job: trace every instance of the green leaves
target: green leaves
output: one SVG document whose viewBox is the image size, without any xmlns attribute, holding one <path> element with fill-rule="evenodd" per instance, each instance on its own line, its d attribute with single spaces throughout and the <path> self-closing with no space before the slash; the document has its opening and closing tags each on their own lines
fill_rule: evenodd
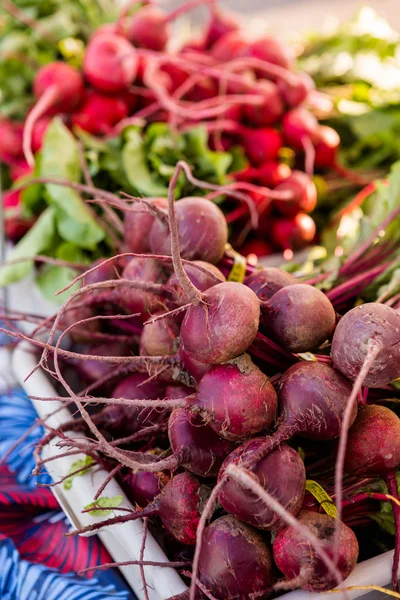
<svg viewBox="0 0 400 600">
<path fill-rule="evenodd" d="M 42 214 L 34 225 L 24 237 L 14 248 L 10 254 L 9 258 L 10 262 L 19 259 L 29 259 L 13 264 L 7 265 L 0 267 L 0 288 L 22 279 L 28 275 L 33 269 L 34 262 L 30 259 L 44 251 L 52 245 L 55 233 L 55 209 L 49 206 Z"/>
<path fill-rule="evenodd" d="M 64 480 L 64 485 L 63 483 L 64 490 L 71 490 L 72 486 L 73 479 L 77 476 L 82 476 L 88 472 L 92 467 L 94 463 L 93 459 L 89 456 L 85 456 L 85 459 L 80 459 L 74 462 L 71 466 L 67 474 L 67 475 L 71 474 L 71 476 Z M 81 468 L 83 470 L 78 473 L 75 471 L 79 471 Z"/>
<path fill-rule="evenodd" d="M 91 503 L 84 507 L 86 510 L 92 508 L 94 509 L 88 512 L 92 516 L 100 517 L 109 516 L 112 512 L 112 510 L 96 510 L 96 508 L 104 509 L 111 508 L 116 508 L 120 506 L 124 498 L 120 495 L 112 497 L 102 497 L 98 498 L 95 502 Z"/>
<path fill-rule="evenodd" d="M 140 131 L 136 128 L 130 128 L 126 133 L 126 142 L 123 148 L 121 157 L 124 171 L 128 180 L 132 187 L 145 196 L 166 196 L 168 191 L 168 187 L 160 182 L 158 182 L 156 177 L 152 174 L 146 163 L 144 144 Z"/>
<path fill-rule="evenodd" d="M 57 207 L 56 216 L 58 234 L 66 241 L 72 242 L 83 248 L 95 249 L 98 243 L 104 239 L 105 233 L 93 217 L 89 209 L 76 191 L 67 187 L 46 183 L 45 187 L 49 202 Z M 55 118 L 47 130 L 41 156 L 40 176 L 75 182 L 80 182 L 81 172 L 78 147 L 76 139 L 64 125 L 60 119 Z"/>
</svg>

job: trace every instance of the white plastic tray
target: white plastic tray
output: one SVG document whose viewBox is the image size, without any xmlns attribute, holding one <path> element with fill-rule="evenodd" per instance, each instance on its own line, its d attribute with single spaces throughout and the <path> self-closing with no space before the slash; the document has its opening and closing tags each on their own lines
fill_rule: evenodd
<svg viewBox="0 0 400 600">
<path fill-rule="evenodd" d="M 65 491 L 61 485 L 51 488 L 73 527 L 85 525 L 98 521 L 100 518 L 81 513 L 82 508 L 93 501 L 93 496 L 107 474 L 104 470 L 93 474 L 89 473 L 74 480 L 71 490 Z M 143 525 L 141 520 L 118 524 L 98 533 L 105 546 L 116 561 L 120 562 L 139 559 Z M 14 352 L 12 361 L 15 376 L 28 395 L 50 397 L 57 394 L 43 371 L 36 371 L 25 383 L 24 378 L 31 372 L 37 361 L 29 343 L 22 343 Z M 362 586 L 372 584 L 387 587 L 391 577 L 393 552 L 391 551 L 359 564 L 343 586 Z M 174 569 L 155 567 L 145 567 L 146 580 L 149 587 L 150 600 L 164 600 L 173 595 L 183 592 L 188 588 Z M 120 568 L 127 581 L 140 600 L 144 600 L 139 568 L 134 566 Z M 79 456 L 59 459 L 47 463 L 50 475 L 56 480 L 64 476 Z M 145 560 L 161 562 L 168 560 L 153 537 L 148 533 L 145 551 Z M 280 597 L 286 600 L 333 600 L 332 594 L 316 594 L 300 591 L 294 591 Z M 39 415 L 42 419 L 60 407 L 61 403 L 32 401 Z M 121 506 L 132 508 L 132 506 L 115 480 L 108 484 L 104 492 L 105 496 L 122 495 L 124 499 Z M 64 408 L 48 419 L 49 426 L 56 427 L 70 418 L 70 413 Z M 347 594 L 348 599 L 363 596 L 364 600 L 376 600 L 385 596 L 375 592 L 368 593 L 358 590 Z M 44 449 L 43 455 L 48 456 L 60 453 L 54 444 Z"/>
</svg>

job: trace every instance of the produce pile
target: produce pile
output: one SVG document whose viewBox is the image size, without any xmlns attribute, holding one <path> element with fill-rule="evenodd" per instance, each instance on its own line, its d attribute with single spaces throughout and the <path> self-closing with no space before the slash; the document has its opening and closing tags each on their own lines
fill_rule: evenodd
<svg viewBox="0 0 400 600">
<path fill-rule="evenodd" d="M 188 197 L 175 202 L 176 186 L 183 174 L 191 177 L 187 163 L 180 161 L 170 181 L 167 204 L 139 200 L 130 210 L 130 233 L 141 252 L 122 253 L 81 270 L 74 283 L 75 289 L 55 316 L 42 320 L 30 315 L 8 314 L 9 319 L 33 321 L 37 326 L 29 337 L 15 330 L 9 333 L 42 349 L 40 364 L 59 384 L 59 399 L 80 415 L 56 430 L 50 428 L 35 450 L 37 474 L 51 459 L 40 456 L 44 447 L 58 437 L 59 455 L 84 454 L 58 484 L 67 491 L 80 482 L 74 478 L 101 465 L 110 474 L 84 511 L 98 517 L 95 523 L 67 534 L 71 536 L 144 517 L 171 560 L 160 565 L 178 568 L 190 589 L 178 598 L 236 599 L 263 598 L 295 588 L 319 592 L 336 588 L 353 570 L 359 558 L 382 551 L 371 544 L 374 525 L 396 535 L 393 577 L 394 595 L 399 598 L 397 577 L 400 545 L 400 503 L 396 477 L 400 461 L 400 420 L 398 415 L 400 364 L 399 214 L 397 165 L 381 192 L 397 203 L 386 218 L 374 224 L 364 219 L 358 241 L 336 253 L 336 263 L 314 265 L 312 275 L 292 274 L 276 268 L 256 269 L 226 247 L 227 228 L 223 212 L 205 197 Z M 122 497 L 109 498 L 101 494 L 110 478 L 116 476 L 135 508 L 121 507 Z M 142 220 L 158 246 L 149 253 Z M 147 594 L 143 559 L 133 562 L 142 567 L 143 588 Z M 78 431 L 87 433 L 85 438 L 73 435 Z M 110 204 L 119 198 L 107 195 Z"/>
<path fill-rule="evenodd" d="M 2 4 L 2 27 L 0 85 L 2 100 L 0 120 L 0 154 L 4 188 L 13 187 L 4 194 L 7 237 L 18 244 L 11 258 L 33 257 L 39 254 L 81 264 L 128 248 L 123 247 L 122 211 L 85 203 L 78 189 L 56 189 L 47 182 L 25 187 L 32 178 L 53 178 L 90 184 L 112 192 L 123 191 L 134 196 L 166 197 L 169 181 L 178 160 L 186 160 L 192 168 L 194 176 L 210 184 L 209 188 L 199 188 L 194 181 L 179 184 L 177 198 L 199 193 L 221 205 L 229 227 L 229 242 L 244 254 L 260 256 L 282 251 L 289 260 L 293 252 L 315 241 L 318 236 L 312 214 L 317 204 L 317 186 L 326 194 L 333 171 L 348 199 L 355 189 L 371 181 L 371 173 L 358 174 L 345 169 L 338 161 L 340 139 L 334 128 L 320 124 L 314 114 L 322 98 L 313 88 L 312 78 L 297 68 L 291 48 L 268 35 L 254 40 L 241 29 L 237 20 L 221 11 L 213 1 L 191 0 L 168 14 L 151 2 L 131 2 L 119 15 L 107 1 L 97 2 L 33 3 L 29 0 L 7 1 Z M 210 12 L 209 22 L 199 37 L 180 44 L 171 24 L 202 3 Z M 49 298 L 66 275 L 55 266 L 38 271 L 38 285 Z M 0 285 L 6 285 L 25 276 L 30 267 L 27 262 L 20 270 L 0 272 Z M 327 223 L 327 211 L 318 213 L 320 229 Z"/>
</svg>

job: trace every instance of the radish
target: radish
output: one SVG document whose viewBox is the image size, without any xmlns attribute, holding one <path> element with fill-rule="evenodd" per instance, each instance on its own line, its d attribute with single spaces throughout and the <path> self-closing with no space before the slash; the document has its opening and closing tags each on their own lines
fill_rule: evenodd
<svg viewBox="0 0 400 600">
<path fill-rule="evenodd" d="M 319 125 L 317 119 L 306 109 L 301 107 L 293 109 L 285 114 L 282 121 L 283 135 L 285 140 L 292 149 L 299 150 L 303 150 L 306 139 L 310 139 L 315 133 Z"/>
<path fill-rule="evenodd" d="M 336 318 L 335 310 L 326 295 L 316 288 L 306 284 L 293 284 L 284 287 L 276 292 L 265 305 L 264 309 L 267 313 L 265 321 L 268 333 L 286 349 L 292 352 L 301 352 L 312 351 L 316 349 L 331 336 L 335 328 Z M 310 315 L 314 316 L 310 320 Z"/>
<path fill-rule="evenodd" d="M 125 101 L 121 98 L 106 96 L 90 90 L 86 95 L 84 103 L 76 113 L 72 117 L 72 124 L 78 126 L 85 131 L 95 135 L 105 135 L 110 133 L 115 125 L 124 118 L 128 116 L 128 107 Z"/>
<path fill-rule="evenodd" d="M 264 99 L 262 104 L 258 105 L 245 104 L 243 108 L 243 112 L 246 119 L 249 124 L 258 127 L 267 127 L 279 120 L 283 113 L 283 105 L 280 93 L 276 85 L 268 80 L 263 80 L 258 84 L 255 94 L 262 95 Z"/>
<path fill-rule="evenodd" d="M 258 239 L 255 239 L 246 241 L 241 247 L 241 252 L 244 256 L 249 257 L 252 255 L 258 257 L 263 257 L 274 253 L 274 249 L 266 241 Z M 261 226 L 263 222 L 261 218 L 260 224 Z"/>
<path fill-rule="evenodd" d="M 276 161 L 278 156 L 279 150 L 283 147 L 283 142 L 281 134 L 273 128 L 263 128 L 254 130 L 248 129 L 243 131 L 243 145 L 246 153 L 251 163 L 257 166 L 270 161 Z"/>
<path fill-rule="evenodd" d="M 287 179 L 276 187 L 276 191 L 288 191 L 292 192 L 292 198 L 288 200 L 275 200 L 274 204 L 278 211 L 289 218 L 295 217 L 299 212 L 311 212 L 315 209 L 317 202 L 317 189 L 313 181 L 307 174 L 295 169 Z"/>
<path fill-rule="evenodd" d="M 37 120 L 33 126 L 31 147 L 33 152 L 34 153 L 38 152 L 42 147 L 47 129 L 52 121 L 52 117 L 45 115 Z"/>
<path fill-rule="evenodd" d="M 291 219 L 281 219 L 277 220 L 272 224 L 271 231 L 271 236 L 273 241 L 280 249 L 285 250 L 291 249 L 298 250 L 312 242 L 316 234 L 316 228 L 314 220 L 310 216 L 303 213 L 299 213 Z"/>
<path fill-rule="evenodd" d="M 54 62 L 46 65 L 40 69 L 36 75 L 33 85 L 34 94 L 38 101 L 26 118 L 23 136 L 23 144 L 24 154 L 28 164 L 32 166 L 34 163 L 34 158 L 32 152 L 32 141 L 33 129 L 35 124 L 39 118 L 46 114 L 68 113 L 73 111 L 79 106 L 82 101 L 84 93 L 83 81 L 81 73 L 74 67 L 62 62 Z"/>
<path fill-rule="evenodd" d="M 28 232 L 36 219 L 23 217 L 23 211 L 21 199 L 21 190 L 8 190 L 3 193 L 4 225 L 5 234 L 7 238 L 14 243 L 18 241 Z"/>
<path fill-rule="evenodd" d="M 277 85 L 281 95 L 286 105 L 292 108 L 301 105 L 307 98 L 309 93 L 315 86 L 313 80 L 305 73 L 294 74 L 293 72 L 291 79 L 285 78 L 287 79 L 279 78 L 277 81 Z"/>
<path fill-rule="evenodd" d="M 364 366 L 368 364 L 363 382 L 366 386 L 374 388 L 385 386 L 400 376 L 400 314 L 393 309 L 385 305 L 376 303 L 366 303 L 347 312 L 338 323 L 332 342 L 332 359 L 335 367 L 353 382 Z"/>
<path fill-rule="evenodd" d="M 319 168 L 336 168 L 337 153 L 340 145 L 340 138 L 337 132 L 332 128 L 325 126 L 319 126 L 313 135 L 313 140 L 315 147 L 315 166 Z"/>
<path fill-rule="evenodd" d="M 157 6 L 153 5 L 148 5 L 141 8 L 134 14 L 127 28 L 127 37 L 134 45 L 154 51 L 163 51 L 167 44 L 170 34 L 168 24 L 168 18 L 165 12 Z"/>
<path fill-rule="evenodd" d="M 124 240 L 129 251 L 133 253 L 150 253 L 149 233 L 156 217 L 138 202 L 130 206 L 130 210 L 125 212 L 124 227 Z M 157 207 L 161 209 L 167 208 L 167 199 L 163 198 L 149 198 L 148 200 Z"/>
<path fill-rule="evenodd" d="M 347 473 L 362 476 L 376 476 L 385 478 L 389 493 L 395 500 L 399 500 L 398 486 L 396 474 L 400 464 L 400 419 L 395 413 L 385 406 L 361 406 L 356 420 L 348 432 L 348 440 L 344 466 Z M 396 540 L 393 564 L 392 580 L 393 588 L 398 592 L 398 571 L 400 559 L 400 509 L 395 502 L 393 508 L 396 533 Z"/>
<path fill-rule="evenodd" d="M 289 45 L 283 43 L 275 38 L 269 37 L 265 37 L 253 42 L 249 45 L 250 55 L 261 60 L 280 66 L 286 69 L 290 69 L 293 62 L 293 56 Z"/>
<path fill-rule="evenodd" d="M 240 26 L 237 20 L 230 15 L 223 12 L 214 4 L 212 4 L 210 9 L 211 13 L 210 19 L 207 26 L 202 44 L 204 49 L 208 49 L 215 45 L 223 36 L 229 33 L 238 31 Z"/>
<path fill-rule="evenodd" d="M 7 163 L 11 160 L 23 157 L 23 148 L 22 144 L 23 140 L 23 123 L 0 118 L 0 160 Z"/>
<path fill-rule="evenodd" d="M 300 456 L 296 451 L 285 444 L 283 444 L 260 460 L 252 470 L 254 475 L 262 486 L 293 515 L 297 514 L 301 508 L 305 492 L 306 476 L 304 464 Z M 226 511 L 242 521 L 257 528 L 271 531 L 279 529 L 285 524 L 274 511 L 249 491 L 230 478 L 221 491 L 218 498 L 222 506 Z M 231 464 L 240 464 L 249 456 L 260 448 L 265 442 L 265 438 L 256 438 L 246 442 L 233 451 L 225 460 L 219 472 L 219 480 L 223 477 L 227 467 Z"/>
<path fill-rule="evenodd" d="M 134 80 L 137 74 L 138 65 L 138 61 L 134 47 L 124 38 L 118 35 L 109 33 L 105 33 L 97 35 L 90 40 L 85 53 L 83 68 L 84 75 L 88 82 L 97 90 L 101 92 L 114 94 L 126 90 Z"/>
<path fill-rule="evenodd" d="M 140 353 L 145 356 L 168 356 L 176 354 L 179 346 L 179 326 L 173 317 L 165 317 L 165 318 L 144 324 L 140 340 Z M 154 317 L 158 316 L 155 313 Z"/>
<path fill-rule="evenodd" d="M 188 197 L 178 201 L 175 208 L 178 225 L 179 243 L 183 258 L 190 260 L 201 260 L 216 264 L 222 257 L 228 238 L 228 233 L 226 221 L 221 209 L 212 202 L 204 198 Z M 171 254 L 171 237 L 169 228 L 157 219 L 153 224 L 149 236 L 149 241 L 151 249 L 154 254 Z"/>
<path fill-rule="evenodd" d="M 76 530 L 66 535 L 75 535 L 100 529 L 109 525 L 126 522 L 144 517 L 159 516 L 163 525 L 174 538 L 185 545 L 193 545 L 196 541 L 196 532 L 203 506 L 209 494 L 209 488 L 205 485 L 194 475 L 188 472 L 184 472 L 176 475 L 167 483 L 156 500 L 145 508 L 126 515 L 114 517 Z"/>
<path fill-rule="evenodd" d="M 256 270 L 245 278 L 244 283 L 246 285 L 253 290 L 261 301 L 267 301 L 278 291 L 284 287 L 294 284 L 297 282 L 296 278 L 289 273 L 280 269 L 273 267 L 264 267 L 264 268 Z"/>
<path fill-rule="evenodd" d="M 204 292 L 218 283 L 218 278 L 221 282 L 225 281 L 225 278 L 221 271 L 213 264 L 202 261 L 193 261 L 193 265 L 198 265 L 210 272 L 210 276 L 189 264 L 185 264 L 184 270 L 192 283 L 200 292 Z M 178 279 L 174 273 L 168 278 L 167 286 L 174 291 L 174 303 L 178 306 L 182 306 L 188 303 L 190 300 L 180 285 Z"/>
<path fill-rule="evenodd" d="M 199 560 L 199 576 L 201 581 L 214 597 L 226 600 L 248 600 L 252 598 L 262 598 L 267 597 L 273 583 L 272 562 L 270 552 L 261 534 L 228 514 L 217 519 L 206 528 Z"/>
<path fill-rule="evenodd" d="M 222 365 L 213 366 L 201 379 L 193 403 L 210 415 L 209 424 L 220 436 L 233 441 L 241 440 L 267 429 L 275 419 L 277 407 L 277 396 L 275 390 L 267 376 L 254 364 L 248 355 L 243 355 Z"/>
<path fill-rule="evenodd" d="M 267 187 L 275 187 L 284 181 L 287 180 L 291 173 L 291 170 L 289 166 L 285 164 L 276 162 L 266 162 L 257 167 L 249 167 L 244 170 L 233 174 L 237 181 L 253 181 Z"/>
<path fill-rule="evenodd" d="M 9 173 L 12 181 L 16 181 L 21 178 L 32 174 L 32 167 L 26 162 L 24 158 L 20 159 L 13 159 L 13 161 L 8 163 L 9 165 Z"/>
<path fill-rule="evenodd" d="M 245 57 L 249 55 L 249 46 L 247 41 L 243 37 L 243 33 L 238 31 L 232 31 L 222 36 L 213 46 L 210 51 L 210 54 L 219 61 L 223 62 L 227 62 L 235 58 Z"/>
<path fill-rule="evenodd" d="M 313 546 L 291 525 L 279 531 L 273 544 L 273 555 L 275 564 L 289 581 L 284 583 L 283 589 L 298 587 L 308 591 L 318 592 L 329 591 L 337 586 L 337 581 L 316 552 Z M 301 511 L 297 518 L 300 523 L 308 528 L 322 543 L 329 556 L 333 556 L 333 536 L 335 524 L 335 519 L 329 515 L 308 511 Z M 337 565 L 344 581 L 354 569 L 357 562 L 359 550 L 357 539 L 353 531 L 342 522 L 339 522 L 340 542 L 340 552 Z"/>
</svg>

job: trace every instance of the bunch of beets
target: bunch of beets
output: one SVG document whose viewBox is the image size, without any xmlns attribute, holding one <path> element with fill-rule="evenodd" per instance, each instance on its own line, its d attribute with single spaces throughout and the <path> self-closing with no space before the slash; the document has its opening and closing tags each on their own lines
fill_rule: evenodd
<svg viewBox="0 0 400 600">
<path fill-rule="evenodd" d="M 363 269 L 376 234 L 342 264 L 340 283 L 327 294 L 278 268 L 248 269 L 243 282 L 232 280 L 232 261 L 226 253 L 227 229 L 223 212 L 206 198 L 186 198 L 175 202 L 174 191 L 183 164 L 179 163 L 170 184 L 167 208 L 148 201 L 131 213 L 132 225 L 128 232 L 138 250 L 98 262 L 76 278 L 82 286 L 71 295 L 54 318 L 38 324 L 29 341 L 43 349 L 40 364 L 55 376 L 62 389 L 61 400 L 74 405 L 81 415 L 44 436 L 36 450 L 38 472 L 46 462 L 40 451 L 57 436 L 63 454 L 82 452 L 118 478 L 136 509 L 118 514 L 76 531 L 72 535 L 144 517 L 164 528 L 171 566 L 183 568 L 191 589 L 181 597 L 225 600 L 263 598 L 284 589 L 331 590 L 352 572 L 358 559 L 358 541 L 350 525 L 357 522 L 357 507 L 381 500 L 392 501 L 397 532 L 392 584 L 397 589 L 400 511 L 395 473 L 400 465 L 400 418 L 384 403 L 397 395 L 391 382 L 400 377 L 400 303 L 372 302 L 353 307 Z M 336 509 L 335 517 L 305 496 L 306 478 L 314 471 L 297 450 L 300 444 L 325 463 L 325 471 L 333 477 L 331 491 Z M 374 477 L 386 481 L 389 495 L 361 491 Z M 68 350 L 63 342 L 69 338 L 76 345 Z M 78 430 L 86 432 L 86 437 L 73 436 Z M 372 250 L 376 260 L 380 242 Z M 76 389 L 76 373 L 82 383 Z M 50 328 L 46 343 L 42 335 Z"/>
<path fill-rule="evenodd" d="M 9 166 L 11 179 L 15 180 L 32 172 L 36 152 L 40 151 L 46 130 L 54 115 L 60 115 L 68 126 L 76 126 L 96 136 L 112 137 L 120 134 L 126 126 L 140 122 L 167 121 L 175 131 L 184 131 L 200 123 L 208 130 L 210 147 L 223 151 L 235 145 L 242 147 L 250 167 L 231 175 L 231 189 L 246 191 L 258 214 L 258 232 L 244 247 L 243 252 L 264 255 L 275 251 L 296 250 L 312 242 L 316 234 L 315 223 L 309 215 L 317 204 L 317 190 L 312 178 L 315 168 L 323 172 L 333 168 L 357 185 L 365 184 L 364 179 L 347 171 L 336 162 L 340 139 L 334 130 L 320 124 L 307 107 L 313 86 L 308 76 L 296 70 L 290 47 L 268 36 L 249 41 L 235 19 L 219 10 L 214 2 L 207 2 L 211 15 L 201 38 L 188 42 L 177 51 L 168 50 L 173 40 L 171 25 L 174 20 L 203 2 L 192 0 L 168 14 L 152 2 L 132 3 L 135 10 L 131 16 L 128 5 L 117 22 L 104 25 L 92 34 L 87 45 L 81 70 L 62 61 L 47 64 L 38 70 L 33 85 L 33 93 L 37 100 L 22 123 L 0 117 L 0 160 Z M 33 224 L 23 219 L 19 191 L 5 193 L 4 202 L 8 215 L 6 226 L 8 236 L 15 241 Z M 238 244 L 242 243 L 248 233 L 249 205 L 243 202 L 239 207 L 227 209 L 227 222 L 236 228 Z M 292 170 L 285 161 L 290 147 Z"/>
</svg>

